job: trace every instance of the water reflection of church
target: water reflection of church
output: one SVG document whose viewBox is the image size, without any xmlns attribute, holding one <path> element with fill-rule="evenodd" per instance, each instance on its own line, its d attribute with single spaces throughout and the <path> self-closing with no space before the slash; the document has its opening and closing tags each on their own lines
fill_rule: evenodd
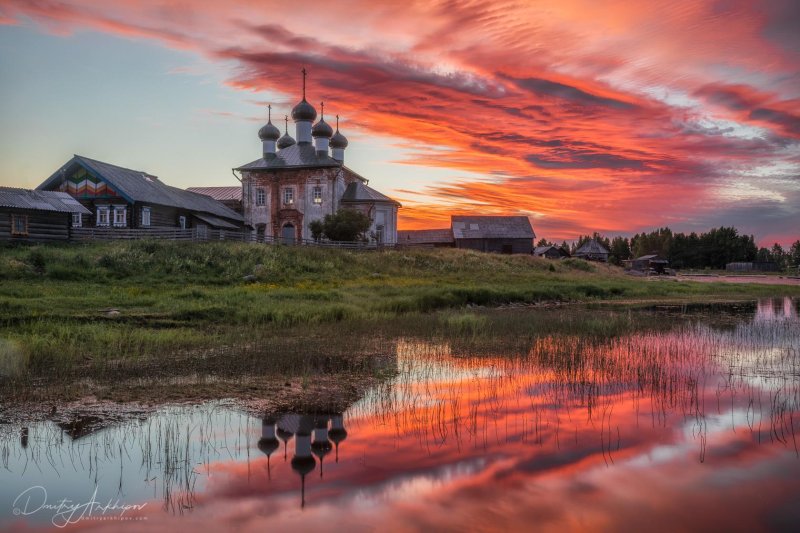
<svg viewBox="0 0 800 533">
<path fill-rule="evenodd" d="M 269 462 L 271 455 L 279 449 L 282 441 L 284 450 L 284 460 L 288 458 L 287 443 L 294 439 L 294 454 L 291 460 L 291 468 L 301 476 L 301 508 L 305 503 L 305 477 L 316 469 L 317 458 L 320 464 L 320 477 L 323 477 L 324 459 L 335 449 L 335 461 L 338 462 L 338 445 L 347 438 L 347 432 L 344 427 L 343 415 L 340 413 L 311 415 L 307 414 L 288 414 L 280 416 L 268 415 L 262 419 L 262 433 L 257 446 L 268 457 L 268 472 L 271 477 Z"/>
</svg>

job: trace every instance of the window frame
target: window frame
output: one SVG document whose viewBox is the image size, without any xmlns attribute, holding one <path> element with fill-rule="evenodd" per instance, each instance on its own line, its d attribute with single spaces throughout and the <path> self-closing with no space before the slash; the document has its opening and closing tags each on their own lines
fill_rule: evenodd
<svg viewBox="0 0 800 533">
<path fill-rule="evenodd" d="M 114 227 L 127 227 L 127 206 L 113 206 L 113 217 L 112 222 Z M 118 223 L 118 215 L 121 214 L 122 221 Z"/>
<path fill-rule="evenodd" d="M 323 203 L 322 194 L 322 188 L 319 184 L 312 187 L 312 203 L 316 205 L 320 205 Z"/>
<path fill-rule="evenodd" d="M 294 188 L 290 187 L 285 187 L 283 190 L 283 205 L 294 205 Z"/>
<path fill-rule="evenodd" d="M 141 212 L 141 227 L 151 227 L 151 218 L 152 212 L 150 206 L 143 206 Z"/>
<path fill-rule="evenodd" d="M 255 205 L 258 207 L 262 207 L 266 205 L 266 192 L 265 188 L 261 187 L 256 187 L 256 196 Z"/>
<path fill-rule="evenodd" d="M 178 221 L 180 229 L 184 230 L 187 229 L 187 217 L 183 215 L 180 215 Z"/>
<path fill-rule="evenodd" d="M 82 226 L 82 214 L 78 212 L 75 212 L 71 213 L 71 227 L 74 228 L 81 228 Z"/>
<path fill-rule="evenodd" d="M 96 226 L 101 227 L 109 227 L 111 218 L 110 217 L 110 206 L 96 206 Z"/>
<path fill-rule="evenodd" d="M 25 214 L 21 214 L 11 213 L 11 235 L 14 236 L 24 237 L 29 236 L 29 215 Z M 23 227 L 22 229 L 18 229 L 18 224 L 21 220 Z"/>
</svg>

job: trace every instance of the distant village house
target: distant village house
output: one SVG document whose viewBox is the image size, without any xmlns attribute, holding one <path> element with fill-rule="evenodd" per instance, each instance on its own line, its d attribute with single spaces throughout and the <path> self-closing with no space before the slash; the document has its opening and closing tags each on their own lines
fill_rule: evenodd
<svg viewBox="0 0 800 533">
<path fill-rule="evenodd" d="M 35 242 L 56 242 L 69 240 L 74 222 L 90 215 L 90 211 L 65 192 L 30 190 L 6 187 L 0 187 L 0 241 Z"/>
<path fill-rule="evenodd" d="M 595 239 L 591 239 L 578 248 L 573 254 L 574 257 L 592 261 L 607 262 L 610 252 L 601 244 Z"/>
<path fill-rule="evenodd" d="M 398 232 L 398 244 L 403 246 L 424 247 L 451 247 L 507 254 L 531 254 L 533 250 L 533 242 L 535 234 L 527 216 L 452 216 L 450 229 L 406 230 Z"/>
<path fill-rule="evenodd" d="M 546 246 L 540 246 L 535 248 L 533 253 L 535 256 L 542 257 L 549 259 L 558 259 L 569 258 L 570 256 L 569 252 L 560 247 L 552 245 Z"/>
</svg>

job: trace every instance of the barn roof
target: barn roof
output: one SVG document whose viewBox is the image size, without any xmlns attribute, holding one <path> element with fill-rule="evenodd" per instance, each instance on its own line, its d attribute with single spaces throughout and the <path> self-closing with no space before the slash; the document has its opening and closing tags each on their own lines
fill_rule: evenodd
<svg viewBox="0 0 800 533">
<path fill-rule="evenodd" d="M 454 239 L 512 238 L 517 239 L 535 239 L 535 234 L 527 216 L 451 216 L 451 223 Z"/>
<path fill-rule="evenodd" d="M 637 261 L 646 261 L 655 262 L 657 263 L 662 262 L 667 263 L 668 261 L 657 254 L 647 254 L 649 255 L 644 255 L 639 257 L 634 260 Z"/>
<path fill-rule="evenodd" d="M 190 187 L 186 189 L 188 191 L 209 196 L 218 201 L 224 201 L 231 200 L 242 201 L 242 186 L 218 186 L 216 187 Z"/>
<path fill-rule="evenodd" d="M 541 246 L 535 247 L 534 251 L 534 255 L 542 255 L 549 251 L 549 250 L 554 249 L 560 253 L 561 253 L 559 248 L 555 246 L 551 245 L 547 245 L 549 246 Z"/>
<path fill-rule="evenodd" d="M 233 170 L 262 170 L 292 168 L 315 168 L 338 167 L 343 165 L 340 162 L 332 158 L 326 153 L 321 154 L 317 152 L 316 148 L 313 144 L 305 143 L 300 143 L 278 150 L 274 157 L 261 158 L 241 166 Z"/>
<path fill-rule="evenodd" d="M 592 239 L 585 243 L 579 248 L 575 251 L 575 255 L 582 254 L 609 254 L 609 251 L 596 240 Z"/>
<path fill-rule="evenodd" d="M 165 206 L 182 208 L 187 210 L 204 212 L 232 220 L 243 221 L 242 216 L 209 196 L 181 189 L 164 184 L 155 176 L 142 171 L 129 169 L 81 156 L 75 155 L 72 159 L 37 188 L 41 190 L 56 186 L 61 180 L 65 172 L 76 165 L 80 165 L 92 174 L 106 181 L 119 193 L 130 202 L 150 203 Z"/>
<path fill-rule="evenodd" d="M 83 206 L 69 194 L 64 192 L 31 190 L 7 187 L 0 187 L 0 207 L 7 207 L 31 210 L 70 213 L 92 214 L 91 212 Z"/>
<path fill-rule="evenodd" d="M 404 230 L 398 231 L 398 244 L 409 244 L 407 245 L 424 244 L 453 243 L 453 234 L 451 229 L 447 228 L 445 229 Z"/>
<path fill-rule="evenodd" d="M 371 202 L 392 203 L 400 206 L 399 202 L 392 199 L 373 189 L 360 181 L 352 182 L 347 186 L 341 198 L 341 202 Z"/>
</svg>

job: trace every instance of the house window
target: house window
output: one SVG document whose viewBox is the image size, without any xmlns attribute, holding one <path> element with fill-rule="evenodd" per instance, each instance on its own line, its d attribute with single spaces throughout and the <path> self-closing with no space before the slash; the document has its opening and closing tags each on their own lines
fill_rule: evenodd
<svg viewBox="0 0 800 533">
<path fill-rule="evenodd" d="M 179 219 L 179 224 L 181 229 L 186 229 L 187 225 L 187 221 L 185 216 L 180 216 Z"/>
<path fill-rule="evenodd" d="M 376 225 L 375 237 L 376 243 L 381 244 L 384 242 L 384 226 L 382 225 L 378 225 L 377 227 Z"/>
<path fill-rule="evenodd" d="M 294 202 L 294 190 L 291 188 L 285 188 L 283 192 L 284 192 L 284 202 L 282 202 L 286 205 L 292 205 Z"/>
<path fill-rule="evenodd" d="M 72 213 L 72 227 L 74 228 L 78 228 L 82 227 L 82 217 L 81 213 Z"/>
<path fill-rule="evenodd" d="M 12 236 L 28 236 L 28 215 L 19 215 L 11 214 L 12 224 Z"/>
<path fill-rule="evenodd" d="M 256 191 L 256 206 L 262 206 L 266 205 L 266 194 L 265 189 L 261 188 L 257 188 Z"/>
<path fill-rule="evenodd" d="M 122 206 L 114 206 L 114 217 L 113 222 L 115 227 L 124 227 L 127 225 L 126 208 Z"/>
<path fill-rule="evenodd" d="M 322 202 L 322 187 L 320 186 L 315 186 L 312 190 L 312 195 L 313 203 L 316 204 L 321 204 Z"/>
<path fill-rule="evenodd" d="M 150 226 L 151 224 L 151 209 L 148 207 L 143 207 L 142 210 L 142 216 L 141 225 L 144 226 Z"/>
<path fill-rule="evenodd" d="M 109 211 L 109 207 L 105 206 L 97 207 L 96 222 L 96 226 L 110 226 Z"/>
</svg>

